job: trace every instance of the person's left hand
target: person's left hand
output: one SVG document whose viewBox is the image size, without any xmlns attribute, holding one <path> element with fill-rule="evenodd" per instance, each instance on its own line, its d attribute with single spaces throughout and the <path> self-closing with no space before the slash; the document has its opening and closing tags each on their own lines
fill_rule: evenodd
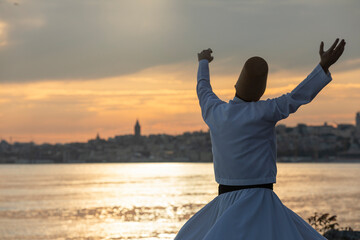
<svg viewBox="0 0 360 240">
<path fill-rule="evenodd" d="M 321 59 L 320 64 L 326 73 L 328 72 L 328 68 L 332 65 L 339 59 L 342 54 L 344 50 L 346 42 L 343 38 L 339 44 L 338 45 L 339 39 L 337 38 L 336 40 L 330 48 L 326 51 L 324 51 L 324 42 L 321 42 L 320 47 L 319 53 Z"/>
<path fill-rule="evenodd" d="M 198 61 L 205 59 L 206 59 L 210 62 L 209 63 L 214 59 L 212 55 L 211 57 L 212 50 L 210 48 L 206 50 L 204 50 L 200 53 L 198 53 Z"/>
</svg>

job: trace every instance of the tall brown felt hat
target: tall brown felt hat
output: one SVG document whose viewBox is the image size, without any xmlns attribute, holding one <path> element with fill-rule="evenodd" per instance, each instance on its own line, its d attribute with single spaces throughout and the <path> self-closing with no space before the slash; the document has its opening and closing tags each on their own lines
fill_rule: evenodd
<svg viewBox="0 0 360 240">
<path fill-rule="evenodd" d="M 235 86 L 236 92 L 236 96 L 245 101 L 250 102 L 254 101 L 258 101 L 265 92 L 268 72 L 268 65 L 266 61 L 260 57 L 256 56 L 248 59 L 245 63 L 238 80 Z"/>
</svg>

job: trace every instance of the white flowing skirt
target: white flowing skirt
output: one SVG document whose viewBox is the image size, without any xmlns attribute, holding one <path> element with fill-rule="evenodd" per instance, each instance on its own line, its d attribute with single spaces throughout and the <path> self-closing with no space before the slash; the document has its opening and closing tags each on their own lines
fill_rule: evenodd
<svg viewBox="0 0 360 240">
<path fill-rule="evenodd" d="M 284 205 L 282 203 L 278 197 L 272 190 L 263 188 L 253 188 L 229 192 L 219 195 L 200 210 L 192 217 L 188 220 L 178 233 L 175 240 L 311 240 L 315 239 L 327 240 L 321 235 L 299 216 Z"/>
</svg>

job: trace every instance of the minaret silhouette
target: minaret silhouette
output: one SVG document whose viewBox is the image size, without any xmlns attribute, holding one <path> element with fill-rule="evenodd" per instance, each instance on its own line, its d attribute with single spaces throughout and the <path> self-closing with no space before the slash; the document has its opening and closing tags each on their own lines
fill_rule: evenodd
<svg viewBox="0 0 360 240">
<path fill-rule="evenodd" d="M 135 137 L 140 137 L 141 133 L 141 127 L 137 118 L 136 123 L 134 129 L 134 133 Z"/>
</svg>

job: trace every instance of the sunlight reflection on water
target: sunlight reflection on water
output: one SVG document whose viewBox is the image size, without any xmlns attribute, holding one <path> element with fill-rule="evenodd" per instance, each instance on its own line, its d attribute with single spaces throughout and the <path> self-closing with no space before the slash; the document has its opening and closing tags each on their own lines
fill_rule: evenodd
<svg viewBox="0 0 360 240">
<path fill-rule="evenodd" d="M 121 163 L 117 164 L 80 164 L 58 165 L 1 165 L 0 170 L 0 239 L 169 239 L 173 239 L 180 227 L 197 211 L 217 195 L 217 186 L 214 180 L 212 164 L 206 163 Z M 356 229 L 360 229 L 360 208 L 357 203 L 360 196 L 360 164 L 278 164 L 278 179 L 274 189 L 284 204 L 304 218 L 308 217 L 316 211 L 337 214 L 341 226 L 350 226 Z"/>
</svg>

